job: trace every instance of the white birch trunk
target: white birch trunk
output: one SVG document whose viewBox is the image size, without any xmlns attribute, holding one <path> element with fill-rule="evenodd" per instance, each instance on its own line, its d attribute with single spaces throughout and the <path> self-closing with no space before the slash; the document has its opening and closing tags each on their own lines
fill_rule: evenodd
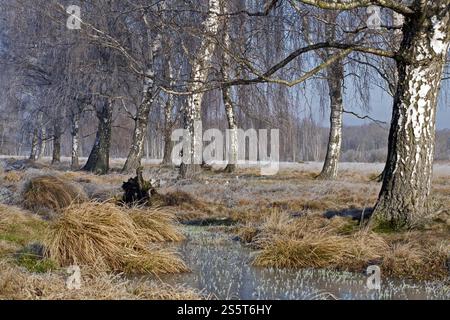
<svg viewBox="0 0 450 320">
<path fill-rule="evenodd" d="M 338 174 L 338 167 L 341 153 L 342 139 L 342 133 L 343 113 L 344 109 L 343 104 L 343 89 L 344 69 L 342 61 L 336 61 L 328 70 L 328 77 L 327 81 L 328 85 L 330 101 L 330 130 L 326 157 L 321 174 L 318 177 L 322 179 L 335 179 Z"/>
<path fill-rule="evenodd" d="M 43 158 L 45 156 L 47 137 L 47 131 L 45 127 L 45 125 L 41 130 L 40 140 L 39 147 L 39 151 L 37 157 L 38 160 Z"/>
<path fill-rule="evenodd" d="M 450 9 L 447 0 L 438 0 L 432 2 L 417 4 L 418 8 L 414 17 L 410 17 L 405 24 L 403 29 L 404 37 L 400 51 L 402 59 L 398 63 L 399 81 L 395 98 L 389 140 L 388 157 L 383 179 L 383 184 L 374 213 L 374 220 L 379 224 L 386 224 L 395 229 L 414 226 L 421 223 L 428 215 L 435 141 L 435 122 L 437 101 L 444 67 L 450 43 Z"/>
<path fill-rule="evenodd" d="M 74 170 L 78 170 L 79 168 L 79 144 L 80 146 L 79 139 L 79 129 L 80 119 L 80 115 L 78 112 L 72 115 L 72 127 L 71 134 L 72 140 L 71 161 L 71 169 Z"/>
<path fill-rule="evenodd" d="M 191 142 L 189 148 L 183 149 L 183 158 L 180 169 L 180 173 L 183 178 L 190 177 L 199 171 L 202 160 L 202 155 L 197 152 L 202 146 L 201 134 L 195 131 L 201 130 L 201 105 L 203 97 L 203 93 L 197 92 L 188 97 L 187 104 L 184 109 L 185 115 L 185 128 L 187 137 Z M 207 79 L 212 57 L 215 49 L 215 43 L 209 38 L 217 34 L 220 20 L 219 16 L 220 12 L 220 0 L 209 0 L 209 9 L 207 18 L 203 24 L 205 33 L 208 35 L 203 38 L 200 48 L 197 51 L 196 57 L 192 63 L 192 84 L 188 87 L 189 91 L 199 91 Z M 186 158 L 189 159 L 186 164 Z"/>
<path fill-rule="evenodd" d="M 231 88 L 228 86 L 223 86 L 222 91 L 223 101 L 227 118 L 229 133 L 227 144 L 228 152 L 228 163 L 225 169 L 226 172 L 231 173 L 235 171 L 238 159 L 238 129 L 233 102 L 231 98 Z M 231 65 L 230 59 L 228 54 L 224 53 L 223 56 L 223 66 L 222 70 L 223 76 L 223 81 L 225 82 L 230 79 Z M 230 50 L 231 46 L 231 41 L 229 32 L 228 28 L 225 29 L 223 43 L 224 47 Z"/>
<path fill-rule="evenodd" d="M 163 163 L 165 165 L 170 165 L 172 162 L 172 146 L 173 144 L 171 138 L 172 130 L 173 126 L 172 113 L 173 109 L 174 101 L 173 95 L 169 94 L 165 105 L 164 112 L 164 140 Z M 173 84 L 173 70 L 172 65 L 170 59 L 167 64 L 167 73 L 171 87 Z"/>
<path fill-rule="evenodd" d="M 122 172 L 126 173 L 135 172 L 137 168 L 141 166 L 141 162 L 144 154 L 144 144 L 148 130 L 148 120 L 151 107 L 154 101 L 154 97 L 156 89 L 155 84 L 155 72 L 154 67 L 156 58 L 158 53 L 161 48 L 161 36 L 158 34 L 152 44 L 149 54 L 149 67 L 146 73 L 146 78 L 144 79 L 143 92 L 143 99 L 137 110 L 135 120 L 135 126 L 133 134 L 132 143 L 127 159 L 123 168 Z"/>
<path fill-rule="evenodd" d="M 32 139 L 31 144 L 31 149 L 29 159 L 33 161 L 35 161 L 37 158 L 38 140 L 38 130 L 36 127 L 33 131 Z"/>
</svg>

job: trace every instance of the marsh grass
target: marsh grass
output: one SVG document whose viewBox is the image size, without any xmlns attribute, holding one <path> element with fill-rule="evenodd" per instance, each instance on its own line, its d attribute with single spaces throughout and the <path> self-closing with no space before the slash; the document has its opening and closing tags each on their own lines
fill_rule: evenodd
<svg viewBox="0 0 450 320">
<path fill-rule="evenodd" d="M 149 220 L 145 220 L 145 214 L 134 209 L 130 215 L 126 208 L 119 207 L 111 203 L 88 202 L 80 204 L 73 204 L 66 208 L 58 218 L 50 224 L 44 243 L 47 257 L 57 262 L 60 266 L 79 265 L 86 265 L 94 269 L 132 273 L 154 273 L 154 274 L 183 272 L 189 270 L 181 259 L 173 250 L 158 248 L 150 245 L 150 240 L 175 238 L 181 237 L 173 224 L 164 226 L 166 233 L 162 230 L 154 234 L 146 226 L 155 227 L 155 223 L 160 224 L 169 223 L 167 216 L 162 217 L 161 212 L 149 216 Z M 133 214 L 138 223 L 132 219 Z M 154 218 L 159 215 L 159 220 Z"/>
<path fill-rule="evenodd" d="M 5 259 L 0 262 L 0 299 L 54 300 L 138 300 L 142 299 L 149 300 L 198 300 L 206 298 L 202 293 L 194 289 L 182 286 L 171 286 L 158 281 L 133 281 L 127 280 L 122 274 L 112 274 L 95 270 L 85 267 L 81 269 L 82 280 L 80 290 L 67 290 L 65 281 L 68 275 L 62 271 L 57 271 L 38 274 L 39 273 L 31 273 L 22 268 L 17 266 Z"/>
<path fill-rule="evenodd" d="M 56 266 L 54 262 L 39 255 L 29 249 L 28 245 L 33 243 L 39 247 L 38 241 L 42 241 L 47 227 L 47 223 L 35 215 L 15 207 L 10 206 L 0 205 L 0 258 L 7 258 L 16 264 L 24 267 L 31 272 L 46 272 L 50 270 L 54 270 Z"/>
<path fill-rule="evenodd" d="M 25 185 L 22 193 L 25 207 L 30 210 L 34 211 L 36 213 L 49 214 L 45 212 L 49 210 L 55 213 L 59 213 L 59 212 L 73 203 L 79 203 L 87 201 L 87 196 L 82 188 L 71 182 L 60 177 L 49 175 L 45 175 L 30 179 Z"/>
<path fill-rule="evenodd" d="M 149 242 L 179 242 L 185 240 L 185 237 L 180 228 L 177 224 L 175 215 L 168 208 L 156 208 L 134 207 L 127 210 L 129 215 L 137 227 L 139 232 Z"/>
<path fill-rule="evenodd" d="M 19 171 L 10 171 L 3 173 L 2 176 L 1 176 L 3 180 L 9 183 L 17 183 L 24 179 L 24 173 Z"/>
<path fill-rule="evenodd" d="M 230 217 L 233 221 L 235 217 L 230 214 L 230 210 L 227 210 L 223 204 L 206 201 L 197 199 L 196 197 L 186 192 L 178 190 L 172 191 L 163 194 L 158 194 L 154 201 L 155 205 L 165 207 L 170 207 L 174 208 L 173 213 L 175 211 L 176 219 L 182 223 L 194 220 L 199 220 L 211 218 L 223 218 Z"/>
<path fill-rule="evenodd" d="M 448 276 L 446 262 L 449 257 L 449 243 L 444 241 L 433 244 L 420 242 L 418 237 L 411 236 L 411 233 L 397 234 L 395 239 L 388 235 L 374 232 L 365 227 L 357 228 L 353 222 L 342 218 L 325 219 L 321 217 L 311 216 L 293 218 L 284 212 L 275 209 L 262 225 L 259 234 L 252 240 L 260 250 L 253 261 L 255 266 L 285 268 L 327 268 L 352 271 L 364 271 L 369 264 L 376 264 L 380 266 L 385 274 L 391 276 L 423 280 L 444 279 Z"/>
<path fill-rule="evenodd" d="M 447 262 L 450 257 L 450 246 L 442 241 L 432 244 L 421 244 L 417 241 L 410 239 L 400 242 L 395 242 L 391 244 L 388 251 L 384 254 L 381 266 L 386 274 L 395 277 L 406 277 L 423 280 L 444 279 L 448 279 L 448 269 Z"/>
<path fill-rule="evenodd" d="M 58 268 L 57 264 L 53 261 L 49 259 L 44 258 L 34 254 L 25 252 L 20 252 L 15 255 L 16 257 L 14 263 L 25 268 L 28 271 L 32 273 L 44 273 L 52 271 L 59 269 Z"/>
</svg>

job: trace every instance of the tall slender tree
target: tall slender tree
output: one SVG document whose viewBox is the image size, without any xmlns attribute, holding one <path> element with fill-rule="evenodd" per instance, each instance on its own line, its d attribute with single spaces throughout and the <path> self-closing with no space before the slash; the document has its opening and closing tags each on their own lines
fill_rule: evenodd
<svg viewBox="0 0 450 320">
<path fill-rule="evenodd" d="M 344 110 L 343 98 L 344 82 L 344 62 L 342 58 L 333 63 L 326 69 L 326 80 L 330 104 L 330 129 L 325 160 L 319 178 L 324 179 L 335 179 L 338 174 L 338 166 L 340 159 L 342 143 L 343 114 Z M 333 41 L 337 39 L 337 14 L 333 13 L 327 15 L 326 37 L 328 41 Z M 329 59 L 334 54 L 336 54 L 335 50 L 324 49 L 325 60 Z"/>
<path fill-rule="evenodd" d="M 161 34 L 152 34 L 151 25 L 149 19 L 144 11 L 142 14 L 145 27 L 144 36 L 149 45 L 144 45 L 144 49 L 147 51 L 148 55 L 145 59 L 146 69 L 145 76 L 143 80 L 143 95 L 142 102 L 138 105 L 136 113 L 133 119 L 135 123 L 130 151 L 122 171 L 125 172 L 135 172 L 137 168 L 141 165 L 141 161 L 144 154 L 144 145 L 148 130 L 149 114 L 156 95 L 158 90 L 155 80 L 156 72 L 156 60 L 161 50 Z M 161 6 L 161 11 L 165 11 L 165 6 Z"/>
<path fill-rule="evenodd" d="M 394 100 L 389 138 L 387 165 L 385 169 L 382 188 L 374 212 L 374 219 L 377 223 L 388 224 L 394 228 L 411 227 L 421 222 L 429 213 L 429 203 L 434 153 L 436 109 L 442 76 L 450 43 L 450 0 L 422 1 L 416 0 L 411 4 L 406 4 L 401 1 L 362 0 L 344 1 L 298 0 L 303 3 L 330 10 L 349 10 L 376 5 L 392 10 L 405 16 L 402 32 L 403 36 L 399 51 L 393 55 L 397 63 L 398 83 Z"/>
<path fill-rule="evenodd" d="M 185 138 L 190 142 L 188 147 L 183 149 L 183 153 L 182 162 L 180 168 L 180 175 L 184 178 L 193 176 L 200 171 L 202 160 L 202 156 L 199 151 L 203 142 L 201 138 L 202 134 L 198 132 L 201 128 L 201 107 L 203 96 L 201 89 L 208 78 L 211 60 L 215 50 L 215 43 L 212 38 L 217 35 L 219 29 L 220 15 L 220 0 L 208 0 L 209 8 L 206 20 L 204 21 L 203 26 L 206 34 L 203 38 L 200 46 L 195 57 L 192 62 L 192 71 L 191 80 L 188 91 L 194 93 L 187 98 L 187 103 L 184 108 L 184 116 L 185 122 L 184 126 L 185 132 Z"/>
<path fill-rule="evenodd" d="M 225 168 L 225 172 L 231 173 L 235 171 L 238 158 L 238 128 L 235 107 L 231 95 L 231 87 L 226 85 L 222 86 L 222 96 L 228 127 L 228 135 L 229 133 L 227 144 L 228 158 L 228 162 Z M 231 38 L 230 34 L 231 32 L 228 19 L 224 21 L 223 34 L 223 45 L 225 49 L 222 55 L 222 66 L 221 71 L 224 83 L 231 78 L 231 61 L 230 56 L 227 52 L 231 52 Z M 223 13 L 226 15 L 229 11 L 226 3 L 223 3 Z"/>
</svg>

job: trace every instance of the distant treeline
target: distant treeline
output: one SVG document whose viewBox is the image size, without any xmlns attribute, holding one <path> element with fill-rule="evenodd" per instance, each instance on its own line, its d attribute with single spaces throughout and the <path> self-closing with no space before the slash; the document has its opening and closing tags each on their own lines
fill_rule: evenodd
<svg viewBox="0 0 450 320">
<path fill-rule="evenodd" d="M 293 125 L 292 128 L 280 128 L 280 161 L 322 161 L 325 157 L 329 129 L 321 126 L 310 120 L 300 120 L 297 125 Z M 382 162 L 386 161 L 388 134 L 388 127 L 376 124 L 368 124 L 359 126 L 343 126 L 343 139 L 341 161 L 346 162 Z M 27 156 L 29 152 L 29 139 L 22 136 L 19 129 L 6 122 L 1 122 L 0 127 L 0 154 L 5 155 L 16 155 Z M 121 121 L 120 116 L 114 125 L 120 129 L 113 133 L 111 152 L 113 158 L 125 158 L 129 150 L 130 141 L 132 134 L 132 127 L 124 117 Z M 162 133 L 158 128 L 150 128 L 148 136 L 154 139 L 147 139 L 145 156 L 154 159 L 162 159 L 164 144 Z M 437 130 L 435 159 L 439 161 L 450 160 L 450 129 Z M 95 122 L 85 119 L 82 129 L 81 155 L 87 157 L 94 141 Z M 70 156 L 70 132 L 66 131 L 63 136 L 62 156 Z M 244 128 L 255 127 L 259 128 L 270 127 L 253 121 L 246 121 Z M 44 156 L 52 156 L 52 145 L 49 140 Z M 215 123 L 209 123 L 209 127 L 213 127 Z"/>
</svg>

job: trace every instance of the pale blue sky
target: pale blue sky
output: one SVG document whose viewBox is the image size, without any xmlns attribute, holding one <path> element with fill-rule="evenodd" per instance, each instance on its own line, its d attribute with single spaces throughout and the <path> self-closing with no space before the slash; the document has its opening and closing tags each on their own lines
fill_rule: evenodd
<svg viewBox="0 0 450 320">
<path fill-rule="evenodd" d="M 370 113 L 365 112 L 354 106 L 346 106 L 347 110 L 353 111 L 361 115 L 369 115 L 373 118 L 379 120 L 384 121 L 389 123 L 391 117 L 392 107 L 392 99 L 389 95 L 379 88 L 374 88 L 372 92 L 370 100 Z M 450 81 L 447 80 L 441 91 L 439 102 L 436 123 L 437 121 L 437 129 L 450 129 Z M 362 120 L 352 115 L 346 114 L 344 117 L 344 125 L 360 125 L 368 123 L 371 123 L 371 120 Z M 324 126 L 328 126 L 328 113 L 323 120 L 321 116 L 319 120 Z"/>
</svg>

